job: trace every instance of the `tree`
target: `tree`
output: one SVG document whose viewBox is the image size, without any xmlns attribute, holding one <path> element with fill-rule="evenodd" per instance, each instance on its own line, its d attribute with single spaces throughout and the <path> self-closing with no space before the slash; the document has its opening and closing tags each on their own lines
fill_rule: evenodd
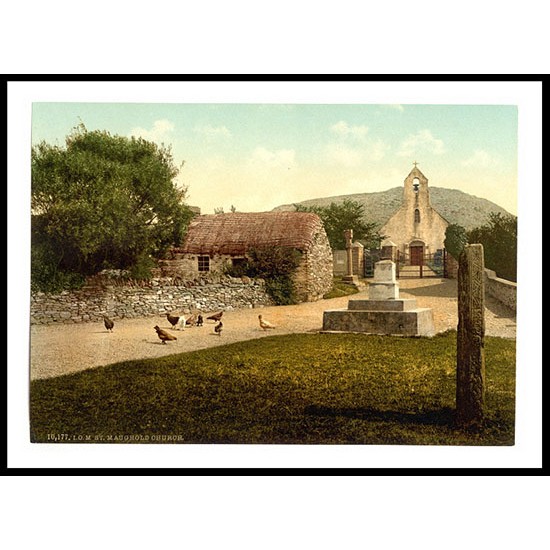
<svg viewBox="0 0 550 550">
<path fill-rule="evenodd" d="M 354 239 L 361 242 L 368 247 L 379 247 L 380 236 L 377 230 L 377 224 L 366 222 L 364 218 L 364 205 L 346 198 L 342 203 L 331 202 L 328 207 L 318 206 L 305 206 L 297 204 L 294 205 L 296 211 L 301 212 L 312 212 L 317 214 L 321 218 L 330 243 L 331 248 L 335 250 L 340 250 L 345 248 L 344 230 L 348 229 L 352 229 L 354 233 Z"/>
<path fill-rule="evenodd" d="M 468 236 L 465 228 L 457 224 L 452 224 L 447 227 L 445 234 L 444 247 L 454 258 L 458 260 L 460 254 L 468 242 Z"/>
<path fill-rule="evenodd" d="M 471 230 L 468 234 L 468 239 L 469 243 L 480 243 L 483 245 L 485 266 L 495 271 L 497 276 L 515 282 L 517 279 L 517 217 L 510 215 L 503 215 L 500 213 L 491 213 L 489 217 L 489 222 L 485 225 Z"/>
<path fill-rule="evenodd" d="M 32 270 L 35 286 L 47 286 L 57 279 L 53 287 L 62 285 L 64 279 L 93 274 L 105 268 L 130 269 L 133 276 L 147 276 L 152 257 L 159 256 L 171 245 L 180 243 L 192 213 L 184 203 L 185 189 L 177 188 L 172 181 L 179 171 L 174 165 L 170 149 L 139 138 L 114 136 L 104 131 L 89 131 L 81 123 L 66 139 L 66 147 L 53 146 L 43 142 L 33 147 L 31 156 L 32 176 Z"/>
</svg>

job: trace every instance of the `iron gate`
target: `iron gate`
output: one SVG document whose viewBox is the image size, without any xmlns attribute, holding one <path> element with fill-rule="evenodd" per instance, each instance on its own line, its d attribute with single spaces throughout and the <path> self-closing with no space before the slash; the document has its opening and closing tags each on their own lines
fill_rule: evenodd
<svg viewBox="0 0 550 550">
<path fill-rule="evenodd" d="M 445 249 L 441 249 L 431 254 L 425 254 L 421 255 L 415 254 L 412 258 L 407 254 L 398 252 L 396 259 L 396 274 L 398 278 L 423 278 L 428 277 L 439 278 L 443 278 L 447 277 L 447 254 Z"/>
</svg>

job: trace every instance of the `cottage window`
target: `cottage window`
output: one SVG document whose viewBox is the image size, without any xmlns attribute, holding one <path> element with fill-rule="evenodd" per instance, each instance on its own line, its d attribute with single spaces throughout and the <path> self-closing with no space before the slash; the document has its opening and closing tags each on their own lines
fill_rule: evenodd
<svg viewBox="0 0 550 550">
<path fill-rule="evenodd" d="M 414 222 L 416 223 L 420 223 L 420 213 L 419 209 L 415 209 L 414 214 Z"/>
<path fill-rule="evenodd" d="M 209 260 L 210 262 L 210 257 L 208 256 L 198 256 L 198 271 L 201 272 L 208 272 L 210 269 L 210 265 Z"/>
</svg>

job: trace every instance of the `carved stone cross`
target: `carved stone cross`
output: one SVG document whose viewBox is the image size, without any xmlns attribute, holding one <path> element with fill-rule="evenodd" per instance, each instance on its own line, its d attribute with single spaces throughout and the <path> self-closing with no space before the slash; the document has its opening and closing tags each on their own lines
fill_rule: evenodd
<svg viewBox="0 0 550 550">
<path fill-rule="evenodd" d="M 458 313 L 459 317 L 457 337 L 457 381 L 456 396 L 457 418 L 458 424 L 463 427 L 479 426 L 483 420 L 485 393 L 485 365 L 484 342 L 485 331 L 484 280 L 484 259 L 483 246 L 479 244 L 473 244 L 465 247 L 459 258 L 458 285 Z"/>
</svg>

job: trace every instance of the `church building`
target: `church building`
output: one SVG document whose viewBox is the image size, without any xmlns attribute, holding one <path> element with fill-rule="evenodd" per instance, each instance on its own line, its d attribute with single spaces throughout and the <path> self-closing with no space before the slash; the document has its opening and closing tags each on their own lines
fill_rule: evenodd
<svg viewBox="0 0 550 550">
<path fill-rule="evenodd" d="M 403 202 L 400 208 L 385 224 L 381 229 L 381 233 L 387 239 L 382 243 L 382 247 L 393 248 L 393 253 L 398 255 L 411 265 L 423 265 L 425 257 L 436 253 L 444 248 L 445 231 L 449 224 L 430 204 L 428 180 L 420 170 L 415 162 L 414 167 L 404 181 Z"/>
</svg>

